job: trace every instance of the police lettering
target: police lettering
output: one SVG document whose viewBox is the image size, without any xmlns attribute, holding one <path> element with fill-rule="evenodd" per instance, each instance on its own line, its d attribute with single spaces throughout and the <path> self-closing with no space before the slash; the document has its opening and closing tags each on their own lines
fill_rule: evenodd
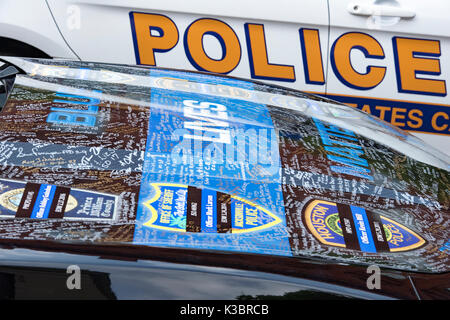
<svg viewBox="0 0 450 320">
<path fill-rule="evenodd" d="M 344 86 L 357 92 L 367 92 L 384 84 L 384 90 L 388 92 L 394 88 L 398 93 L 415 95 L 443 97 L 447 97 L 446 77 L 441 66 L 442 47 L 439 40 L 412 38 L 393 36 L 388 44 L 379 42 L 374 36 L 361 32 L 349 32 L 341 34 L 330 40 L 329 52 L 323 52 L 327 46 L 320 42 L 321 38 L 320 30 L 301 27 L 294 33 L 288 31 L 275 37 L 271 24 L 245 22 L 240 25 L 230 25 L 224 21 L 206 17 L 178 24 L 168 16 L 154 13 L 130 12 L 130 19 L 136 62 L 143 65 L 172 67 L 160 55 L 184 52 L 183 65 L 191 65 L 195 70 L 224 74 L 239 70 L 237 75 L 249 78 L 281 82 L 299 83 L 296 88 L 304 90 L 303 84 L 324 89 L 328 78 L 331 82 L 335 79 Z M 447 106 L 427 103 L 417 103 L 421 108 L 392 107 L 398 100 L 380 100 L 377 105 L 369 104 L 369 97 L 358 97 L 354 94 L 352 103 L 357 102 L 359 108 L 406 130 L 450 134 L 450 118 Z M 197 114 L 202 122 L 192 122 L 186 126 L 202 127 L 203 137 L 198 136 L 189 138 L 226 144 L 229 138 L 223 122 L 223 118 Z M 74 125 L 95 126 L 95 112 L 78 114 L 54 112 L 47 121 Z M 332 72 L 325 76 L 328 55 Z M 298 51 L 291 54 L 284 53 L 288 47 Z M 287 39 L 286 46 L 280 45 L 279 38 Z M 326 92 L 322 94 L 334 98 L 336 93 Z M 295 38 L 288 39 L 288 34 L 294 34 Z M 405 100 L 400 103 L 406 104 L 410 102 Z M 392 87 L 386 81 L 392 81 Z M 302 83 L 298 79 L 300 74 Z M 295 70 L 300 67 L 301 71 Z"/>
<path fill-rule="evenodd" d="M 249 73 L 252 78 L 288 82 L 295 82 L 295 57 L 287 61 L 274 61 L 270 56 L 270 43 L 266 38 L 265 24 L 245 23 L 240 30 L 236 30 L 222 20 L 207 18 L 197 19 L 184 29 L 183 41 L 179 41 L 180 36 L 177 24 L 169 17 L 159 14 L 131 12 L 130 18 L 137 64 L 158 66 L 156 54 L 168 52 L 180 45 L 184 46 L 185 55 L 190 64 L 197 70 L 225 74 L 231 72 L 241 64 L 242 47 L 241 42 L 246 43 L 249 66 Z M 386 55 L 382 45 L 372 36 L 359 32 L 349 32 L 337 37 L 331 45 L 330 56 L 331 64 L 334 74 L 344 85 L 357 90 L 368 90 L 376 87 L 382 83 L 387 72 Z M 435 40 L 392 37 L 394 62 L 398 92 L 424 95 L 447 96 L 445 80 L 432 78 L 432 76 L 441 76 L 440 59 L 441 53 L 440 40 Z M 323 55 L 319 40 L 321 36 L 318 29 L 299 28 L 297 40 L 300 46 L 304 74 L 306 83 L 321 86 L 325 84 Z M 222 53 L 219 58 L 211 57 L 204 43 L 205 36 L 214 37 Z M 362 53 L 366 62 L 365 72 L 358 72 L 350 53 L 355 50 Z M 245 39 L 240 39 L 235 31 L 243 32 Z"/>
<path fill-rule="evenodd" d="M 326 213 L 328 210 L 328 208 L 319 205 L 315 207 L 314 207 L 312 215 L 311 220 L 316 231 L 318 232 L 322 239 L 334 239 L 324 221 L 324 217 Z"/>
</svg>

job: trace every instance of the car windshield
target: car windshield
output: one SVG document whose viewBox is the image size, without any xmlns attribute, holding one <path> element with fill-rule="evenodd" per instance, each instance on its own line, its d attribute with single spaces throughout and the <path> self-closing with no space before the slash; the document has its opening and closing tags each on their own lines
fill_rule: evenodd
<svg viewBox="0 0 450 320">
<path fill-rule="evenodd" d="M 0 115 L 0 242 L 10 245 L 17 243 L 61 250 L 65 246 L 96 253 L 127 251 L 140 258 L 169 248 L 199 254 L 208 251 L 208 257 L 227 252 L 253 259 L 277 259 L 269 264 L 291 266 L 293 257 L 356 264 L 373 264 L 398 270 L 440 273 L 449 271 L 448 257 L 443 255 L 449 235 L 442 222 L 448 220 L 448 194 L 450 178 L 447 159 L 409 134 L 356 109 L 296 91 L 235 78 L 173 70 L 55 60 L 4 58 L 22 72 L 6 82 L 6 89 L 16 83 Z"/>
</svg>

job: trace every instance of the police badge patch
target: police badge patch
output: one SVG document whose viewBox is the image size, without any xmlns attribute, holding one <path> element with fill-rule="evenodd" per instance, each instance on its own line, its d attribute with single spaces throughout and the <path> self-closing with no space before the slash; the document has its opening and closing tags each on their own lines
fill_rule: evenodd
<svg viewBox="0 0 450 320">
<path fill-rule="evenodd" d="M 267 229 L 281 222 L 280 218 L 264 208 L 245 199 L 205 188 L 201 189 L 187 185 L 167 183 L 151 183 L 154 191 L 150 199 L 144 202 L 144 206 L 148 209 L 144 226 L 165 230 L 181 232 L 226 233 L 247 233 Z"/>
<path fill-rule="evenodd" d="M 46 219 L 55 219 L 59 218 L 70 219 L 95 220 L 104 220 L 111 221 L 115 219 L 115 213 L 117 210 L 117 196 L 113 195 L 96 192 L 46 184 L 41 184 L 10 180 L 0 179 L 0 217 L 17 218 Z"/>
<path fill-rule="evenodd" d="M 312 233 L 315 238 L 323 244 L 338 247 L 366 252 L 400 252 L 413 250 L 419 248 L 425 244 L 425 240 L 413 231 L 393 220 L 356 206 L 340 204 L 323 200 L 313 200 L 306 205 L 303 211 L 303 218 L 308 230 Z"/>
</svg>

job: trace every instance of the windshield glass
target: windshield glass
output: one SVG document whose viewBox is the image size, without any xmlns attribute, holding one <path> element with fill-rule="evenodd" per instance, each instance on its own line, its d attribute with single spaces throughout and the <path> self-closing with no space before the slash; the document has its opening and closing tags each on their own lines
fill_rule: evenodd
<svg viewBox="0 0 450 320">
<path fill-rule="evenodd" d="M 7 60 L 26 72 L 16 76 L 14 87 L 0 117 L 0 242 L 26 241 L 40 242 L 72 243 L 98 249 L 103 244 L 143 251 L 151 247 L 297 258 L 307 257 L 344 263 L 371 264 L 404 270 L 426 272 L 449 272 L 450 264 L 447 253 L 450 177 L 447 159 L 407 133 L 358 110 L 297 91 L 234 78 L 171 70 L 52 60 L 27 60 L 16 58 Z"/>
</svg>

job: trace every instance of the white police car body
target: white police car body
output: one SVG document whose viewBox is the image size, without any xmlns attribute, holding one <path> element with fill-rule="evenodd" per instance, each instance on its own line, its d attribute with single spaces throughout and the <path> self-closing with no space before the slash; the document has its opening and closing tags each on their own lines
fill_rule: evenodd
<svg viewBox="0 0 450 320">
<path fill-rule="evenodd" d="M 450 155 L 450 103 L 446 79 L 450 73 L 450 22 L 448 15 L 450 3 L 440 0 L 313 0 L 244 1 L 232 0 L 212 3 L 206 0 L 176 1 L 144 1 L 140 0 L 122 1 L 90 0 L 86 1 L 49 0 L 45 1 L 3 1 L 0 5 L 0 37 L 15 39 L 39 49 L 50 56 L 91 61 L 146 65 L 212 72 L 264 81 L 326 96 L 366 111 L 418 136 Z"/>
</svg>

